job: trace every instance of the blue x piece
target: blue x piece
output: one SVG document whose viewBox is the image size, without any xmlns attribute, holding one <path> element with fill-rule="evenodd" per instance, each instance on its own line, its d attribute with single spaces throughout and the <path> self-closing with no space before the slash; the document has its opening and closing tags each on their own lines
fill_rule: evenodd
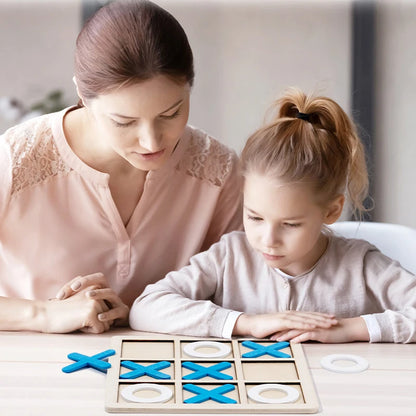
<svg viewBox="0 0 416 416">
<path fill-rule="evenodd" d="M 243 341 L 242 344 L 244 346 L 252 349 L 254 351 L 247 352 L 242 355 L 243 358 L 256 358 L 267 354 L 277 358 L 291 358 L 291 356 L 278 350 L 288 347 L 290 345 L 289 342 L 280 342 L 272 344 L 273 345 L 264 346 L 255 342 L 249 341 Z"/>
<path fill-rule="evenodd" d="M 90 357 L 85 355 L 74 352 L 69 354 L 68 358 L 77 362 L 69 365 L 62 368 L 62 372 L 69 373 L 85 368 L 93 368 L 102 372 L 106 373 L 111 364 L 106 361 L 102 361 L 106 358 L 115 354 L 115 350 L 109 349 L 104 351 Z"/>
<path fill-rule="evenodd" d="M 120 375 L 120 378 L 125 379 L 132 379 L 147 375 L 148 376 L 157 379 L 171 379 L 170 375 L 160 372 L 159 370 L 169 367 L 171 363 L 167 361 L 162 361 L 146 366 L 130 361 L 121 361 L 120 365 L 129 369 L 134 370 Z"/>
<path fill-rule="evenodd" d="M 224 394 L 229 392 L 235 390 L 235 386 L 231 384 L 225 384 L 210 390 L 197 386 L 193 384 L 184 384 L 183 389 L 196 394 L 196 395 L 190 398 L 184 400 L 184 403 L 190 404 L 195 403 L 200 403 L 204 402 L 208 400 L 213 400 L 219 403 L 229 404 L 233 404 L 237 403 L 237 401 L 228 397 L 224 396 Z"/>
<path fill-rule="evenodd" d="M 207 367 L 191 362 L 183 362 L 181 366 L 195 372 L 184 376 L 183 379 L 187 380 L 191 380 L 200 379 L 207 376 L 217 379 L 222 380 L 229 380 L 234 378 L 230 375 L 222 373 L 220 372 L 223 370 L 231 367 L 231 364 L 228 362 L 221 362 Z"/>
</svg>

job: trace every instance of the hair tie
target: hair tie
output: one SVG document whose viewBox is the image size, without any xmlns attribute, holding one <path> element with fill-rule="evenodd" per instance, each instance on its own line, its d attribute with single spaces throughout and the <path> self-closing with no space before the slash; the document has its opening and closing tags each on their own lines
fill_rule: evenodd
<svg viewBox="0 0 416 416">
<path fill-rule="evenodd" d="M 296 116 L 296 118 L 309 122 L 310 122 L 310 116 L 311 114 L 306 113 L 298 112 Z"/>
</svg>

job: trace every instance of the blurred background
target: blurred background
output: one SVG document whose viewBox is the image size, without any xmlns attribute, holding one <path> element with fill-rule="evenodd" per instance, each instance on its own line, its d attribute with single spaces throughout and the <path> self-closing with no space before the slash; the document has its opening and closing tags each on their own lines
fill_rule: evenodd
<svg viewBox="0 0 416 416">
<path fill-rule="evenodd" d="M 289 86 L 297 86 L 306 91 L 327 95 L 339 102 L 359 125 L 361 136 L 366 145 L 368 161 L 372 178 L 371 191 L 375 204 L 369 220 L 409 225 L 416 228 L 416 140 L 415 136 L 416 56 L 416 1 L 391 0 L 367 1 L 325 0 L 154 0 L 174 15 L 185 29 L 194 53 L 196 77 L 193 89 L 190 123 L 204 130 L 239 152 L 250 133 L 261 125 L 266 108 Z M 0 0 L 0 133 L 23 118 L 75 104 L 77 99 L 73 82 L 73 52 L 76 37 L 86 18 L 104 2 L 96 0 Z"/>
</svg>

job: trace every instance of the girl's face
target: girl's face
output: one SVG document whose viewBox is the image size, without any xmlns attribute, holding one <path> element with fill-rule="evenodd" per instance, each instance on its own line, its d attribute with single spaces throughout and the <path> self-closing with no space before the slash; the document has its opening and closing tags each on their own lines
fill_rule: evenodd
<svg viewBox="0 0 416 416">
<path fill-rule="evenodd" d="M 98 96 L 87 103 L 87 107 L 91 115 L 97 137 L 103 150 L 110 156 L 116 154 L 127 161 L 136 168 L 144 171 L 155 170 L 161 167 L 171 155 L 180 138 L 183 133 L 188 119 L 189 111 L 190 87 L 188 83 L 182 84 L 176 83 L 166 76 L 157 76 L 151 79 L 135 84 L 126 86 L 112 92 Z"/>
<path fill-rule="evenodd" d="M 244 225 L 247 238 L 251 246 L 262 255 L 265 261 L 269 266 L 277 268 L 290 275 L 295 276 L 306 272 L 313 267 L 325 250 L 327 242 L 326 237 L 321 232 L 323 224 L 333 223 L 339 216 L 342 210 L 343 200 L 342 195 L 329 204 L 328 208 L 324 208 L 316 203 L 311 186 L 305 183 L 285 183 L 260 174 L 250 173 L 245 177 L 244 192 Z"/>
</svg>

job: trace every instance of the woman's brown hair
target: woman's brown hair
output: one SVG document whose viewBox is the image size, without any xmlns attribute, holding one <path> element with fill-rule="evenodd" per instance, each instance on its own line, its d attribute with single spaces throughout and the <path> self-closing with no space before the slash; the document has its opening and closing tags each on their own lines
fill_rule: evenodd
<svg viewBox="0 0 416 416">
<path fill-rule="evenodd" d="M 368 177 L 364 149 L 356 131 L 354 124 L 339 105 L 332 99 L 320 96 L 308 96 L 297 89 L 291 89 L 272 105 L 268 112 L 272 119 L 250 136 L 242 152 L 241 161 L 243 176 L 252 173 L 259 173 L 291 182 L 311 182 L 320 201 L 327 203 L 340 194 L 346 193 L 354 211 L 358 216 L 365 211 L 363 203 L 368 191 Z"/>
<path fill-rule="evenodd" d="M 112 2 L 98 10 L 84 26 L 77 38 L 75 54 L 75 76 L 79 93 L 85 99 L 91 99 L 101 94 L 109 92 L 122 86 L 144 81 L 158 75 L 165 75 L 177 82 L 193 84 L 194 74 L 192 52 L 186 35 L 182 27 L 172 15 L 162 8 L 148 0 L 124 1 L 120 0 Z"/>
</svg>

